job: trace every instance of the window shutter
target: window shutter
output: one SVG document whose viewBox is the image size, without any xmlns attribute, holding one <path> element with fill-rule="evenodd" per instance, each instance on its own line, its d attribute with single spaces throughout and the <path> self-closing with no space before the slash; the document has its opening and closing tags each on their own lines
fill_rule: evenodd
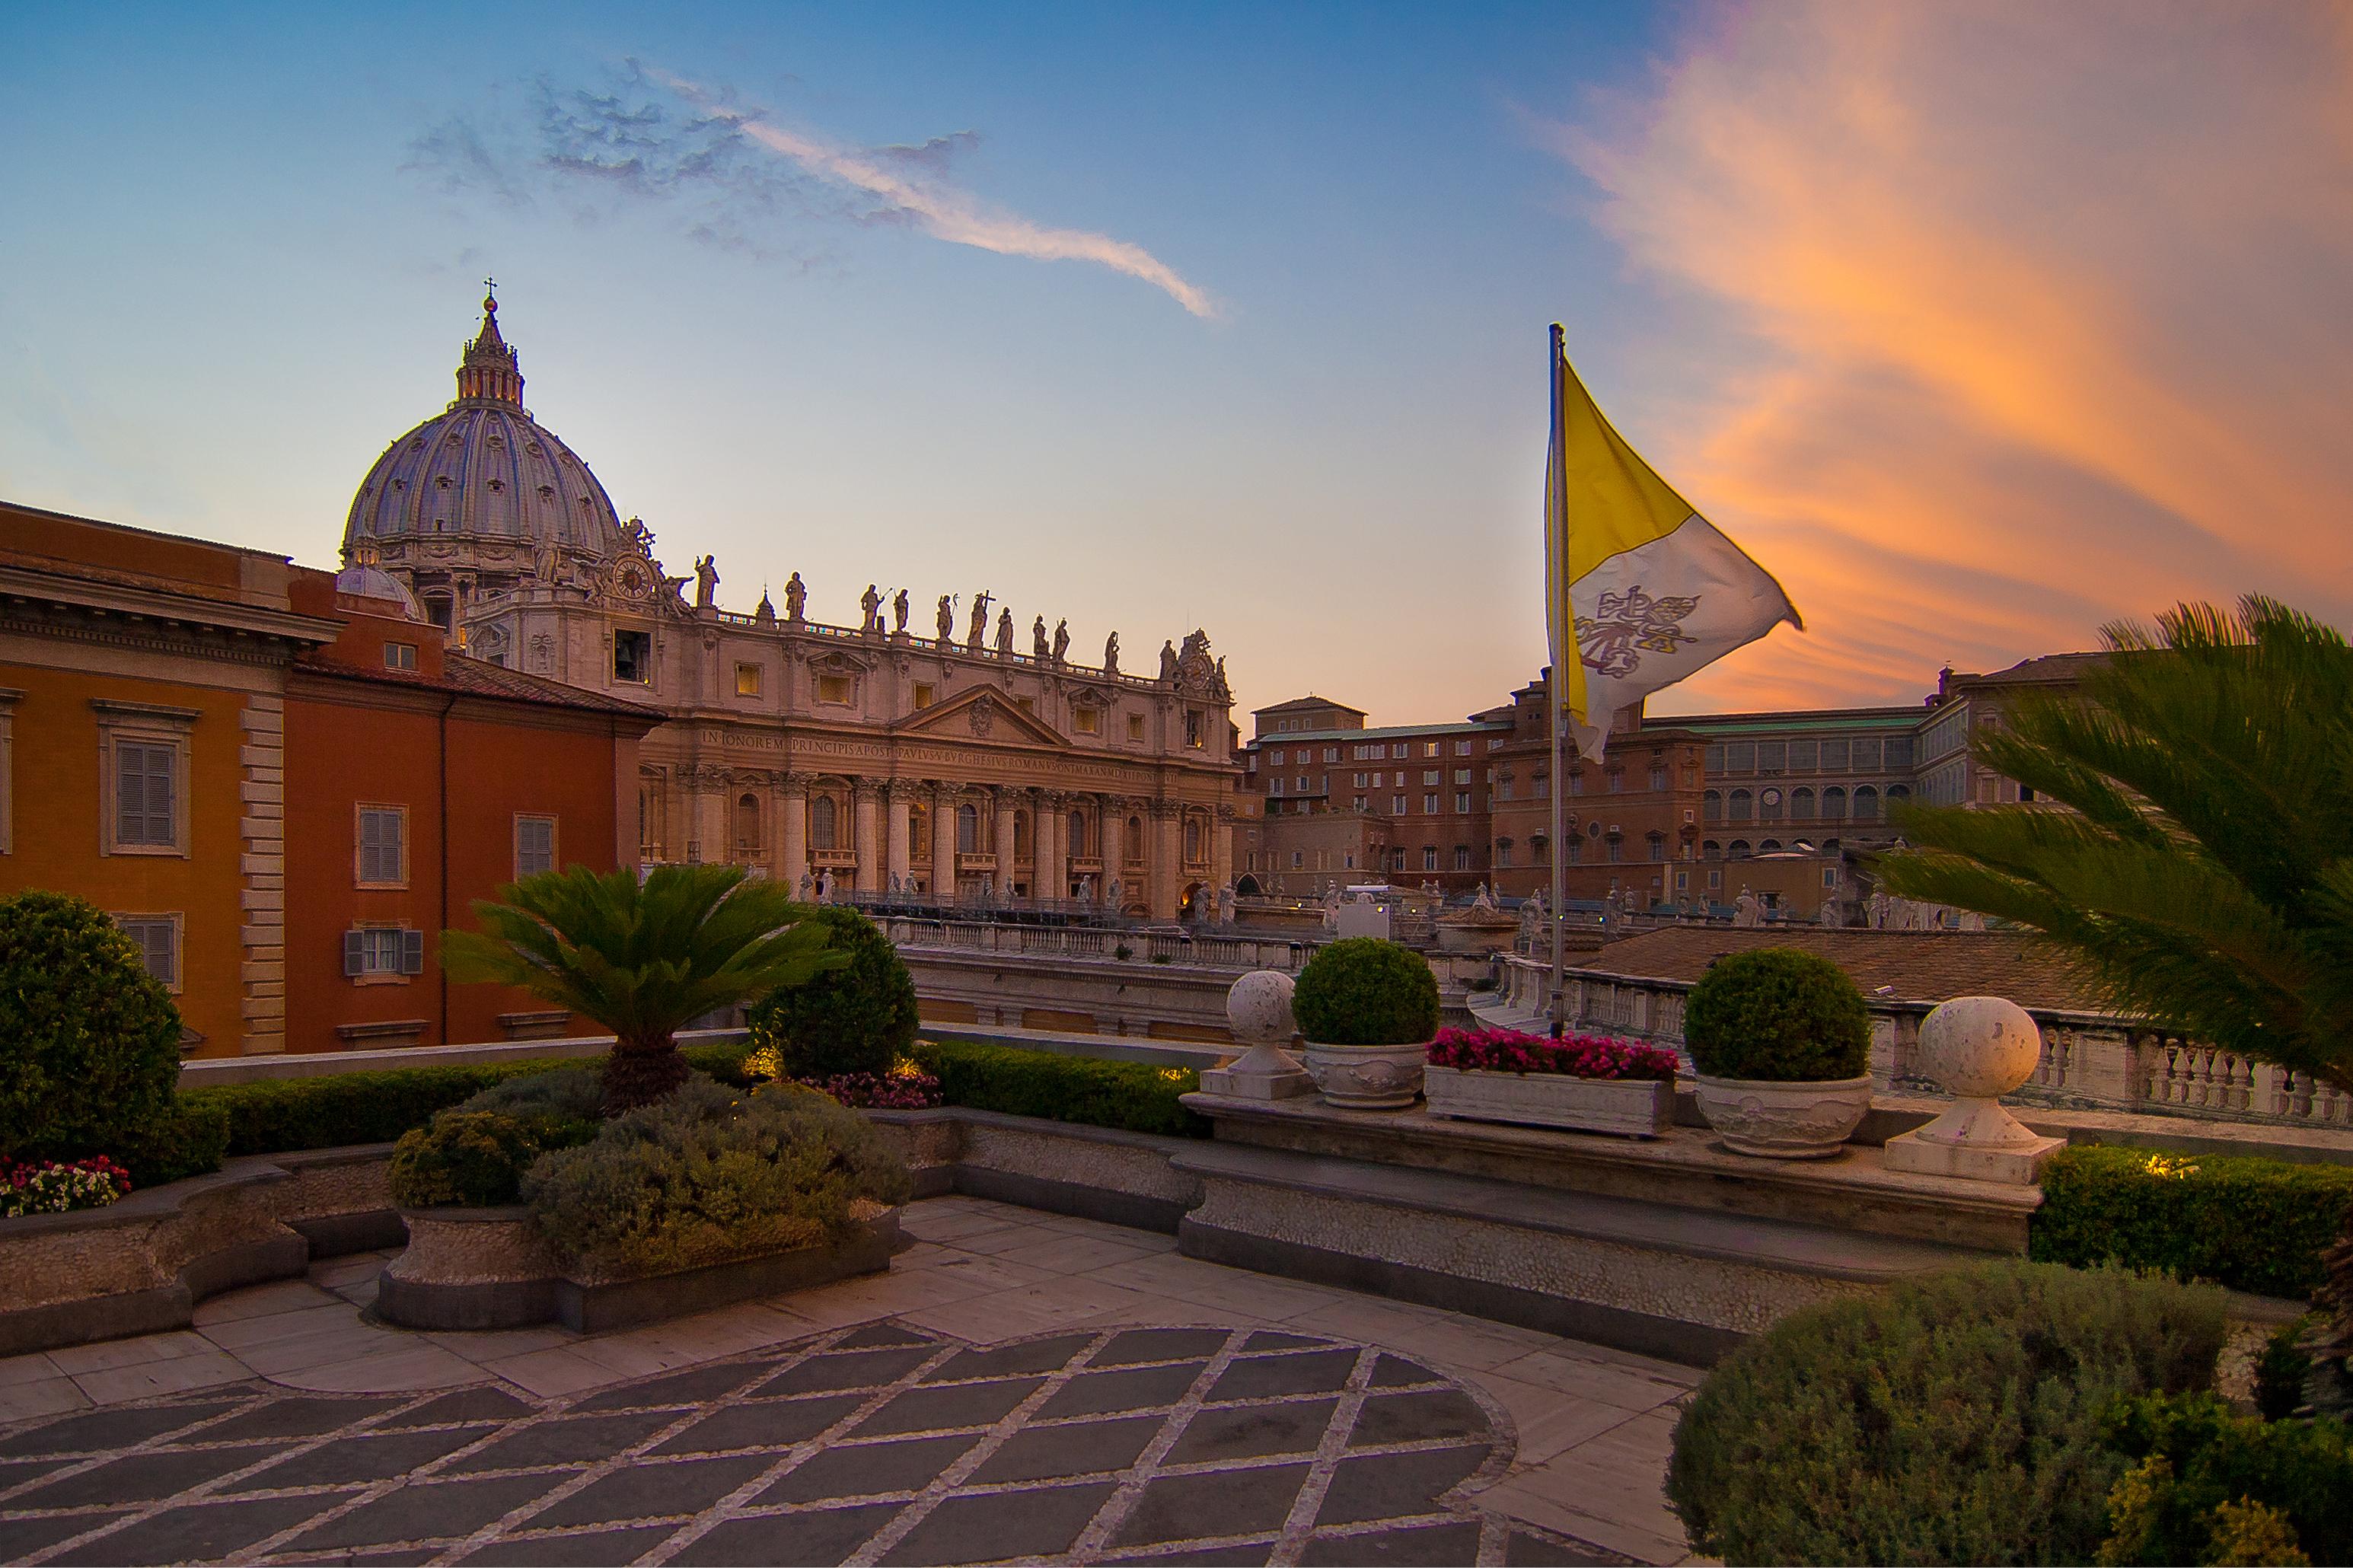
<svg viewBox="0 0 2353 1568">
<path fill-rule="evenodd" d="M 145 772 L 140 748 L 125 744 L 116 748 L 118 823 L 116 830 L 117 841 L 126 844 L 142 843 L 145 816 Z"/>
<path fill-rule="evenodd" d="M 404 974 L 414 975 L 421 973 L 423 966 L 423 932 L 418 930 L 405 930 L 400 932 L 400 972 Z"/>
<path fill-rule="evenodd" d="M 347 977 L 359 976 L 364 971 L 364 934 L 357 931 L 350 931 L 343 933 L 343 971 Z"/>
<path fill-rule="evenodd" d="M 162 845 L 175 842 L 174 799 L 174 754 L 173 749 L 165 746 L 150 746 L 145 748 L 148 768 L 148 785 L 146 795 L 148 816 L 148 842 Z"/>
</svg>

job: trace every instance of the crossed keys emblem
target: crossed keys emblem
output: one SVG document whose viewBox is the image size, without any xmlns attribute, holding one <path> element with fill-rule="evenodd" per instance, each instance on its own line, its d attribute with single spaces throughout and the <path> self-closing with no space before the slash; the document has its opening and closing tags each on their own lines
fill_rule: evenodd
<svg viewBox="0 0 2353 1568">
<path fill-rule="evenodd" d="M 1682 622 L 1697 609 L 1701 596 L 1663 597 L 1648 595 L 1637 584 L 1621 594 L 1605 592 L 1599 597 L 1595 616 L 1577 616 L 1576 630 L 1583 664 L 1605 676 L 1615 678 L 1630 675 L 1640 667 L 1641 651 L 1671 654 L 1695 638 L 1682 630 Z"/>
</svg>

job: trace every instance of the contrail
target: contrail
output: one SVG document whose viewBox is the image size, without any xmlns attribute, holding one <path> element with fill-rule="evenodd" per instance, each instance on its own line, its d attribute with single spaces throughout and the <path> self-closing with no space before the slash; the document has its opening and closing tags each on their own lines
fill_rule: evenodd
<svg viewBox="0 0 2353 1568">
<path fill-rule="evenodd" d="M 1092 231 L 1044 226 L 1013 215 L 991 211 L 970 195 L 935 183 L 913 180 L 858 151 L 829 144 L 721 104 L 698 85 L 648 67 L 641 69 L 771 151 L 822 178 L 869 194 L 914 221 L 937 238 L 997 253 L 1044 260 L 1080 260 L 1103 266 L 1161 289 L 1198 319 L 1217 320 L 1220 313 L 1215 300 L 1141 247 Z"/>
</svg>

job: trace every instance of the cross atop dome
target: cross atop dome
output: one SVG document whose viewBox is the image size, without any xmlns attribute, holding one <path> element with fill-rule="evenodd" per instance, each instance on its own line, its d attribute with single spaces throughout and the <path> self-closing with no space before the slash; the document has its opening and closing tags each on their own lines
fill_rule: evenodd
<svg viewBox="0 0 2353 1568">
<path fill-rule="evenodd" d="M 523 384 L 515 351 L 504 342 L 496 321 L 495 279 L 486 278 L 482 323 L 477 337 L 467 344 L 457 374 L 459 401 L 484 400 L 521 407 Z"/>
</svg>

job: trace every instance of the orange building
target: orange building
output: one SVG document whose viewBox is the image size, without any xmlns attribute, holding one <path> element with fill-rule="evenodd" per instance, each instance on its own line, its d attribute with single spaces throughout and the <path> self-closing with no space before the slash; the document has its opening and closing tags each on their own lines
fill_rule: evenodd
<svg viewBox="0 0 2353 1568">
<path fill-rule="evenodd" d="M 570 1024 L 516 994 L 445 984 L 433 961 L 438 931 L 522 869 L 578 861 L 604 870 L 626 862 L 635 832 L 636 742 L 658 715 L 450 653 L 396 582 L 363 564 L 336 576 L 292 565 L 285 557 L 0 503 L 0 895 L 37 887 L 83 896 L 112 913 L 180 1004 L 189 1055 L 223 1056 L 520 1037 Z"/>
</svg>

